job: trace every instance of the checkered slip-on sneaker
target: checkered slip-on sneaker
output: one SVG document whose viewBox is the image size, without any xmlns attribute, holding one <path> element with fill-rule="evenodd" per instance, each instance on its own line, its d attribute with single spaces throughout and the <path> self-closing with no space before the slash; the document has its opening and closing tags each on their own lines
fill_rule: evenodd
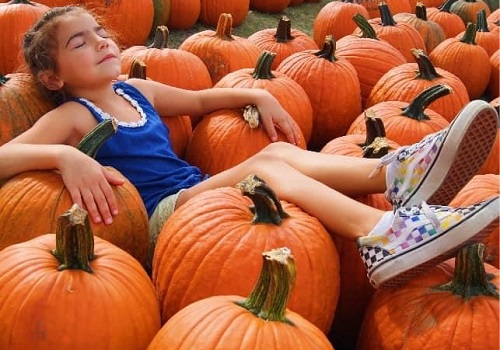
<svg viewBox="0 0 500 350">
<path fill-rule="evenodd" d="M 464 245 L 480 241 L 498 225 L 500 204 L 498 196 L 471 206 L 459 208 L 423 204 L 406 208 L 399 208 L 394 214 L 391 227 L 381 232 L 372 232 L 367 236 L 358 239 L 357 244 L 362 259 L 365 265 L 370 282 L 377 288 L 383 286 L 396 286 L 413 277 L 418 275 L 426 269 L 438 263 L 454 256 L 458 250 Z"/>
<path fill-rule="evenodd" d="M 498 115 L 495 109 L 486 102 L 481 100 L 474 100 L 466 105 L 448 127 L 439 132 L 428 135 L 421 142 L 408 146 L 404 146 L 393 152 L 381 158 L 378 168 L 386 164 L 387 189 L 385 195 L 395 208 L 415 205 L 425 201 L 429 204 L 448 205 L 455 196 L 474 175 L 488 157 L 494 143 L 499 123 Z"/>
</svg>

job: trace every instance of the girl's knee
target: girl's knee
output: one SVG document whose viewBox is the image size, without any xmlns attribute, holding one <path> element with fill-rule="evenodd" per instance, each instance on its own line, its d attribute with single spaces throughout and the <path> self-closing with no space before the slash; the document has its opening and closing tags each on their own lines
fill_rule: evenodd
<svg viewBox="0 0 500 350">
<path fill-rule="evenodd" d="M 281 158 L 284 158 L 289 154 L 298 150 L 297 146 L 295 146 L 287 142 L 281 141 L 277 141 L 279 142 L 275 142 L 271 143 L 264 148 L 261 152 L 264 153 L 269 153 L 275 156 L 277 156 Z"/>
</svg>

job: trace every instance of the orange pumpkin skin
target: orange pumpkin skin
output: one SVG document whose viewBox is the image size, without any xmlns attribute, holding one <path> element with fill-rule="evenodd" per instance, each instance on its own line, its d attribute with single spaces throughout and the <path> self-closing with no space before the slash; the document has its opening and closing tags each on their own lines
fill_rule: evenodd
<svg viewBox="0 0 500 350">
<path fill-rule="evenodd" d="M 360 37 L 352 35 L 349 35 L 344 37 L 337 42 L 337 56 L 346 58 L 356 69 L 360 83 L 362 102 L 363 109 L 365 108 L 367 100 L 373 88 L 379 79 L 390 70 L 402 64 L 406 63 L 406 58 L 394 47 L 385 41 Z"/>
<path fill-rule="evenodd" d="M 456 196 L 449 205 L 455 207 L 462 206 L 467 206 L 492 197 L 500 195 L 500 175 L 496 174 L 485 174 L 475 175 L 470 181 Z M 499 241 L 500 231 L 498 227 L 482 241 L 485 245 L 484 258 L 485 262 L 494 266 L 500 269 L 499 254 Z M 498 164 L 498 146 L 497 148 L 497 166 Z"/>
<path fill-rule="evenodd" d="M 7 247 L 0 252 L 0 308 L 1 312 L 0 335 L 0 348 L 14 350 L 37 349 L 144 349 L 160 329 L 160 318 L 158 304 L 153 285 L 141 265 L 131 256 L 107 241 L 95 237 L 94 242 L 95 259 L 90 262 L 93 273 L 77 270 L 58 271 L 59 261 L 50 253 L 55 247 L 55 234 L 40 234 L 40 230 L 32 233 L 40 235 L 34 239 Z"/>
<path fill-rule="evenodd" d="M 430 350 L 439 349 L 495 349 L 499 342 L 499 305 L 498 298 L 487 296 L 479 296 L 466 300 L 449 292 L 433 292 L 432 287 L 447 283 L 453 278 L 454 264 L 453 258 L 428 270 L 424 275 L 420 276 L 397 288 L 378 289 L 375 293 L 367 310 L 357 345 L 359 350 L 379 350 L 414 349 Z M 500 282 L 498 268 L 485 264 L 486 272 L 492 275 L 491 282 L 498 288 Z"/>
<path fill-rule="evenodd" d="M 253 215 L 248 206 L 253 203 L 236 188 L 221 188 L 201 193 L 178 208 L 164 226 L 158 238 L 153 261 L 152 279 L 158 293 L 163 322 L 167 321 L 182 308 L 195 301 L 217 295 L 249 295 L 261 269 L 260 252 L 284 246 L 288 247 L 293 253 L 298 271 L 295 285 L 287 305 L 289 309 L 298 313 L 326 333 L 330 328 L 337 302 L 339 285 L 339 270 L 338 255 L 331 237 L 317 219 L 307 214 L 295 205 L 282 201 L 283 209 L 291 216 L 282 221 L 281 225 L 252 223 Z M 229 255 L 233 263 L 227 263 Z"/>
<path fill-rule="evenodd" d="M 237 26 L 243 23 L 248 14 L 250 6 L 250 0 L 240 0 L 236 1 L 232 0 L 220 0 L 216 1 L 204 0 L 200 0 L 200 12 L 199 21 L 207 25 L 214 27 L 216 26 L 219 18 L 222 13 L 231 13 L 233 20 L 233 26 Z"/>
<path fill-rule="evenodd" d="M 204 116 L 194 129 L 186 150 L 185 158 L 191 164 L 195 165 L 201 169 L 203 173 L 213 175 L 233 167 L 254 155 L 271 143 L 271 140 L 262 126 L 252 129 L 249 125 L 243 118 L 243 114 L 240 110 L 228 109 L 222 110 L 218 110 Z M 296 131 L 300 138 L 297 146 L 304 149 L 306 148 L 306 143 L 299 126 L 295 123 Z M 287 140 L 285 135 L 278 131 L 278 140 L 283 142 Z"/>
<path fill-rule="evenodd" d="M 28 129 L 44 114 L 50 111 L 56 105 L 41 95 L 29 73 L 18 73 L 6 74 L 5 77 L 0 74 L 0 145 L 4 144 Z"/>
<path fill-rule="evenodd" d="M 370 18 L 368 11 L 365 7 L 357 3 L 340 1 L 334 1 L 326 4 L 322 7 L 316 16 L 313 23 L 313 38 L 318 48 L 321 47 L 325 39 L 326 35 L 332 35 L 336 40 L 340 40 L 343 36 L 351 35 L 356 27 L 356 23 L 352 20 L 353 16 L 359 13 L 366 18 Z"/>
<path fill-rule="evenodd" d="M 199 57 L 205 64 L 210 74 L 213 84 L 217 83 L 224 75 L 241 68 L 249 68 L 254 67 L 262 50 L 247 38 L 242 37 L 231 34 L 232 28 L 232 15 L 223 13 L 219 18 L 219 21 L 215 30 L 206 30 L 193 34 L 184 40 L 179 47 L 179 49 L 188 51 Z"/>
<path fill-rule="evenodd" d="M 33 238 L 43 232 L 54 232 L 57 218 L 73 204 L 70 196 L 64 185 L 60 174 L 54 171 L 30 171 L 19 174 L 6 182 L 0 188 L 0 224 L 2 231 L 0 238 L 0 249 Z M 113 190 L 118 204 L 119 214 L 114 216 L 112 225 L 90 223 L 95 235 L 116 245 L 135 257 L 140 263 L 145 264 L 149 245 L 148 220 L 147 212 L 137 189 L 127 180 L 123 185 L 114 187 Z M 26 210 L 36 214 L 27 217 Z"/>
<path fill-rule="evenodd" d="M 492 99 L 499 97 L 500 73 L 500 49 L 498 49 L 490 56 L 491 74 L 490 80 L 488 84 L 487 91 L 491 100 Z"/>
<path fill-rule="evenodd" d="M 201 0 L 171 0 L 171 8 L 169 18 L 167 22 L 167 26 L 171 29 L 180 29 L 180 30 L 192 28 L 195 24 L 200 16 L 201 10 Z"/>
<path fill-rule="evenodd" d="M 446 1 L 446 8 L 431 7 L 427 8 L 427 18 L 432 21 L 440 25 L 444 31 L 447 39 L 448 38 L 454 37 L 461 32 L 465 30 L 465 25 L 462 19 L 456 14 L 449 11 L 451 4 L 449 1 Z"/>
<path fill-rule="evenodd" d="M 481 0 L 458 0 L 452 4 L 450 8 L 450 11 L 460 16 L 465 24 L 470 23 L 476 23 L 477 17 L 477 12 L 483 9 L 486 11 L 487 17 L 491 12 L 491 11 L 487 3 Z"/>
<path fill-rule="evenodd" d="M 385 2 L 390 9 L 391 13 L 395 14 L 400 12 L 407 13 L 412 13 L 414 8 L 410 4 L 409 0 L 386 0 Z M 381 2 L 377 0 L 359 0 L 357 2 L 364 6 L 368 10 L 370 18 L 375 18 L 380 17 L 380 13 L 378 4 Z"/>
<path fill-rule="evenodd" d="M 28 2 L 12 1 L 0 4 L 0 73 L 4 74 L 13 73 L 19 71 L 24 62 L 22 56 L 21 43 L 21 39 L 24 34 L 45 12 L 49 10 L 49 7 L 40 3 L 32 1 Z"/>
<path fill-rule="evenodd" d="M 365 142 L 366 136 L 360 133 L 361 134 L 350 134 L 338 137 L 334 139 L 329 142 L 322 148 L 320 152 L 330 154 L 350 156 L 358 157 L 363 158 L 363 148 L 359 146 Z M 400 147 L 398 143 L 391 140 L 387 140 L 390 151 L 393 151 Z"/>
<path fill-rule="evenodd" d="M 223 349 L 242 350 L 265 349 L 269 350 L 288 349 L 315 350 L 333 350 L 332 346 L 322 332 L 299 314 L 290 310 L 286 310 L 286 317 L 293 325 L 280 322 L 269 322 L 257 317 L 235 303 L 245 299 L 235 295 L 222 295 L 208 298 L 192 303 L 181 310 L 162 327 L 146 350 L 180 349 L 189 344 L 193 349 L 202 350 Z"/>
<path fill-rule="evenodd" d="M 418 63 L 406 63 L 398 66 L 390 70 L 378 80 L 371 91 L 366 104 L 366 108 L 370 107 L 381 102 L 395 100 L 399 101 L 410 102 L 419 94 L 424 90 L 436 84 L 443 84 L 449 86 L 452 90 L 450 94 L 441 97 L 430 103 L 428 107 L 437 113 L 441 115 L 450 122 L 454 119 L 458 112 L 470 101 L 467 89 L 461 79 L 454 74 L 446 70 L 439 67 L 434 67 L 428 57 L 423 53 L 415 49 L 415 57 Z"/>
</svg>

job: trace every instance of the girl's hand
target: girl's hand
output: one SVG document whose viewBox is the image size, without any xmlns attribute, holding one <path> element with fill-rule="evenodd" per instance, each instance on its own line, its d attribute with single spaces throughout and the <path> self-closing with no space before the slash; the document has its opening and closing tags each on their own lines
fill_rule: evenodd
<svg viewBox="0 0 500 350">
<path fill-rule="evenodd" d="M 94 159 L 75 149 L 72 151 L 65 152 L 61 158 L 59 168 L 65 185 L 74 203 L 86 208 L 94 223 L 103 222 L 110 225 L 113 221 L 112 216 L 119 214 L 115 196 L 113 191 L 111 185 L 122 185 L 125 180 L 116 174 L 111 172 L 101 165 Z"/>
<path fill-rule="evenodd" d="M 299 141 L 299 136 L 297 133 L 297 125 L 289 114 L 285 111 L 277 100 L 271 94 L 266 92 L 259 99 L 257 105 L 263 125 L 272 142 L 278 141 L 277 128 L 285 135 L 290 143 L 297 145 Z"/>
</svg>

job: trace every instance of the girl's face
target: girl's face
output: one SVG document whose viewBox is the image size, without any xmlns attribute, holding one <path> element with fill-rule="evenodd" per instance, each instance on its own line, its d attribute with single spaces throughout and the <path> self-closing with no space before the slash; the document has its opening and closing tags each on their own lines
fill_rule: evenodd
<svg viewBox="0 0 500 350">
<path fill-rule="evenodd" d="M 116 78 L 121 72 L 120 57 L 120 52 L 115 42 L 109 38 L 105 29 L 99 25 L 91 15 L 86 13 L 79 13 L 77 14 L 72 14 L 60 20 L 58 28 L 57 76 L 64 82 L 64 89 L 73 93 L 80 89 L 86 89 L 100 85 L 105 82 L 109 82 Z"/>
</svg>

